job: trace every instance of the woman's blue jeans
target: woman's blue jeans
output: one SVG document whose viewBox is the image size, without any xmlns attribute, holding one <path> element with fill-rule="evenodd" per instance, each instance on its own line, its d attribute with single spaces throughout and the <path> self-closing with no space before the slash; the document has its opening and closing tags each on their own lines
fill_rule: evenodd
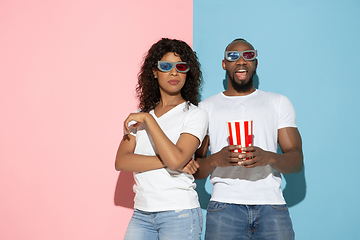
<svg viewBox="0 0 360 240">
<path fill-rule="evenodd" d="M 135 209 L 127 229 L 124 240 L 199 240 L 201 235 L 203 222 L 202 213 L 201 208 L 196 208 L 194 209 L 189 209 L 172 211 L 156 212 L 146 212 Z"/>
<path fill-rule="evenodd" d="M 208 206 L 206 220 L 206 229 L 205 240 L 250 240 L 294 240 L 294 233 L 288 209 L 286 205 L 244 205 L 232 204 L 210 201 Z"/>
</svg>

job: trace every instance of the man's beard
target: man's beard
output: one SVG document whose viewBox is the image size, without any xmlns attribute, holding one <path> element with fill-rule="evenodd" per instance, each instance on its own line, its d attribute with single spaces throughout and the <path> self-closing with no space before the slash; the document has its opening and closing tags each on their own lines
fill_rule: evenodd
<svg viewBox="0 0 360 240">
<path fill-rule="evenodd" d="M 256 73 L 256 69 L 248 82 L 244 84 L 236 82 L 233 75 L 232 77 L 227 70 L 227 75 L 229 79 L 232 86 L 235 90 L 236 91 L 240 93 L 241 92 L 246 92 L 250 90 L 253 86 L 253 78 Z"/>
</svg>

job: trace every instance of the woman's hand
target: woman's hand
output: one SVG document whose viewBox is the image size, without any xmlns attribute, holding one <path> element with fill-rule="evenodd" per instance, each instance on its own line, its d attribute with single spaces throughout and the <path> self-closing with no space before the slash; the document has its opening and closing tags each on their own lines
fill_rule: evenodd
<svg viewBox="0 0 360 240">
<path fill-rule="evenodd" d="M 199 164 L 193 159 L 192 159 L 181 169 L 178 170 L 181 171 L 191 175 L 195 173 L 199 167 Z"/>
<path fill-rule="evenodd" d="M 125 119 L 124 124 L 124 134 L 128 134 L 130 131 L 130 130 L 129 126 L 128 126 L 131 121 L 135 121 L 136 123 L 130 126 L 131 127 L 135 129 L 136 128 L 141 124 L 146 122 L 146 119 L 152 116 L 148 113 L 142 112 L 138 113 L 133 113 L 129 114 L 129 116 Z"/>
</svg>

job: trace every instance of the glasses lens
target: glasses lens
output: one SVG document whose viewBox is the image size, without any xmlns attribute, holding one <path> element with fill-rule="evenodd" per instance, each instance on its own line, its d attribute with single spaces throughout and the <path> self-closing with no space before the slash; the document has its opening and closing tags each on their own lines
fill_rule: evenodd
<svg viewBox="0 0 360 240">
<path fill-rule="evenodd" d="M 251 60 L 255 58 L 255 52 L 251 51 L 247 51 L 243 52 L 243 57 L 247 60 Z"/>
<path fill-rule="evenodd" d="M 237 60 L 240 56 L 239 52 L 229 52 L 227 56 L 227 58 L 229 61 L 233 61 Z"/>
<path fill-rule="evenodd" d="M 177 70 L 183 72 L 181 71 L 186 71 L 188 67 L 187 66 L 185 63 L 178 63 L 180 64 L 176 64 L 176 68 Z"/>
<path fill-rule="evenodd" d="M 172 68 L 172 64 L 167 62 L 162 62 L 159 64 L 160 70 L 165 71 L 170 71 Z"/>
</svg>

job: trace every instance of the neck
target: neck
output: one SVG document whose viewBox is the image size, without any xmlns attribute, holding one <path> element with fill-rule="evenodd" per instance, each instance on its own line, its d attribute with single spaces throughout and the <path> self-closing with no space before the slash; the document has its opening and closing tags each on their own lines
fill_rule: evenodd
<svg viewBox="0 0 360 240">
<path fill-rule="evenodd" d="M 175 106 L 176 106 L 186 101 L 180 96 L 182 95 L 177 95 L 175 96 L 171 96 L 161 97 L 161 98 L 158 104 L 158 107 Z"/>
<path fill-rule="evenodd" d="M 248 95 L 252 93 L 256 90 L 254 86 L 253 85 L 250 89 L 237 91 L 237 90 L 234 89 L 231 85 L 232 84 L 229 84 L 227 89 L 223 92 L 225 94 L 223 95 L 230 96 L 244 96 Z"/>
</svg>

